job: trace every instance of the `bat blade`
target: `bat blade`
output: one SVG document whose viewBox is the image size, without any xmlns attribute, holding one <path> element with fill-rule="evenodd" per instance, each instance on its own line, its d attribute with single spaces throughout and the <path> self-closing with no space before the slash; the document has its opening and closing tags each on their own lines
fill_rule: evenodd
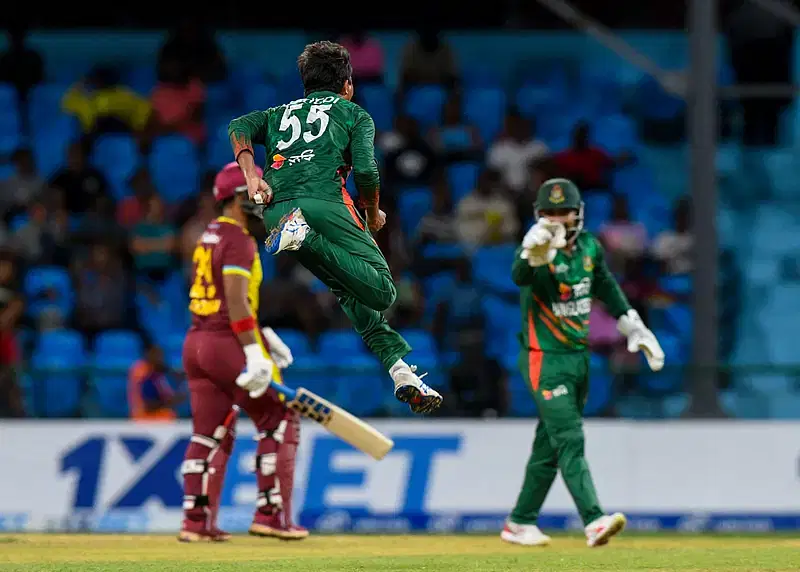
<svg viewBox="0 0 800 572">
<path fill-rule="evenodd" d="M 301 387 L 296 390 L 296 395 L 286 405 L 304 416 L 324 426 L 332 433 L 359 450 L 378 460 L 383 459 L 394 446 L 393 441 L 378 431 L 373 427 L 340 407 Z"/>
</svg>

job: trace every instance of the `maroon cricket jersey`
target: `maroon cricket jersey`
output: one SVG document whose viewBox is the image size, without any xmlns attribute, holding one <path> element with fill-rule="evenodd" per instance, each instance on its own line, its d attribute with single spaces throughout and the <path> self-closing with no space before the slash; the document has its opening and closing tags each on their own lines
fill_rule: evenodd
<svg viewBox="0 0 800 572">
<path fill-rule="evenodd" d="M 255 318 L 259 303 L 259 291 L 263 275 L 260 259 L 258 255 L 256 241 L 237 221 L 227 217 L 219 217 L 210 223 L 199 240 L 193 254 L 193 280 L 191 288 L 189 309 L 192 315 L 192 325 L 189 331 L 231 331 L 231 326 L 224 293 L 223 275 L 235 274 L 249 279 L 249 302 Z"/>
</svg>

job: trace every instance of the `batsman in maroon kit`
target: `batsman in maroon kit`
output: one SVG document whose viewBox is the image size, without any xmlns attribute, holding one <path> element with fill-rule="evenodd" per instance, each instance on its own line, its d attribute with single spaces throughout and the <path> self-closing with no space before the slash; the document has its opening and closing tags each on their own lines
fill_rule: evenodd
<svg viewBox="0 0 800 572">
<path fill-rule="evenodd" d="M 249 530 L 251 534 L 286 539 L 301 539 L 309 535 L 306 530 L 291 523 L 291 504 L 295 453 L 299 439 L 299 421 L 295 413 L 288 411 L 270 384 L 281 382 L 280 369 L 292 363 L 291 353 L 270 328 L 260 330 L 256 320 L 262 271 L 256 240 L 250 232 L 264 229 L 260 216 L 261 207 L 249 201 L 246 183 L 238 165 L 231 162 L 215 178 L 214 195 L 222 215 L 210 223 L 198 242 L 193 255 L 193 280 L 190 292 L 192 323 L 183 347 L 183 365 L 190 384 L 193 432 L 182 467 L 184 482 L 184 518 L 179 540 L 187 542 L 228 540 L 230 535 L 218 529 L 216 523 L 226 464 L 234 443 L 235 424 L 240 407 L 252 419 L 258 431 L 258 443 L 255 465 L 259 493 L 254 519 Z"/>
</svg>

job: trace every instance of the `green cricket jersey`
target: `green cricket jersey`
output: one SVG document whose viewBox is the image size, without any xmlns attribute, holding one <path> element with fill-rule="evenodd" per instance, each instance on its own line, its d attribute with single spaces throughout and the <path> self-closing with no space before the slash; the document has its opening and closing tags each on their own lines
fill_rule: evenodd
<svg viewBox="0 0 800 572">
<path fill-rule="evenodd" d="M 255 111 L 231 121 L 228 130 L 236 158 L 244 150 L 252 150 L 254 144 L 265 145 L 267 152 L 267 164 L 264 169 L 264 178 L 273 190 L 273 201 L 279 201 L 307 197 L 340 202 L 350 200 L 343 190 L 346 179 L 352 170 L 362 205 L 376 204 L 378 200 L 379 174 L 374 155 L 375 128 L 373 120 L 364 109 L 332 92 L 321 91 L 310 94 L 304 98 L 262 111 Z"/>
<path fill-rule="evenodd" d="M 513 281 L 521 287 L 522 331 L 521 340 L 524 348 L 539 350 L 546 352 L 563 352 L 586 351 L 588 342 L 589 322 L 592 298 L 596 298 L 603 302 L 611 315 L 618 318 L 632 308 L 606 264 L 602 247 L 596 238 L 588 232 L 582 232 L 577 238 L 574 248 L 570 254 L 560 250 L 551 264 L 539 267 L 530 267 L 527 261 L 520 259 L 521 247 L 516 251 L 512 269 Z"/>
</svg>

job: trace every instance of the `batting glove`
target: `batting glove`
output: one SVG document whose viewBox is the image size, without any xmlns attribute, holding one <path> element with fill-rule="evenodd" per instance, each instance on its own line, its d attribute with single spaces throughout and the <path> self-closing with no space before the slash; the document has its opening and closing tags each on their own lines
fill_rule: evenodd
<svg viewBox="0 0 800 572">
<path fill-rule="evenodd" d="M 274 331 L 271 327 L 266 327 L 262 329 L 262 333 L 268 345 L 270 354 L 276 365 L 279 369 L 284 369 L 293 364 L 293 356 L 290 349 Z"/>
<path fill-rule="evenodd" d="M 522 242 L 521 258 L 527 260 L 530 266 L 536 267 L 548 264 L 554 260 L 558 249 L 566 246 L 566 230 L 563 224 L 558 222 L 553 222 L 545 218 L 540 218 L 525 235 Z"/>
<path fill-rule="evenodd" d="M 617 324 L 617 328 L 620 333 L 627 337 L 627 348 L 629 352 L 634 353 L 640 350 L 644 353 L 651 370 L 655 372 L 659 371 L 664 367 L 665 357 L 663 350 L 653 332 L 645 326 L 636 310 L 631 309 L 627 313 L 620 317 Z"/>
<path fill-rule="evenodd" d="M 254 399 L 263 396 L 269 387 L 272 380 L 275 364 L 270 358 L 266 356 L 262 348 L 259 344 L 251 344 L 243 347 L 246 359 L 245 370 L 236 378 L 236 385 L 249 392 L 250 397 Z"/>
</svg>

